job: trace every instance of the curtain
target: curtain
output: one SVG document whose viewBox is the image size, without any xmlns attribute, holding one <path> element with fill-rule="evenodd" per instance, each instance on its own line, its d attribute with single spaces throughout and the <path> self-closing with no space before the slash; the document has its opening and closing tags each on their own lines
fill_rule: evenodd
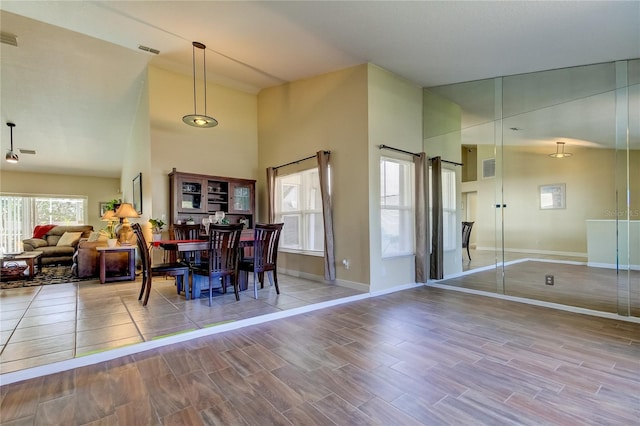
<svg viewBox="0 0 640 426">
<path fill-rule="evenodd" d="M 435 157 L 431 159 L 432 172 L 431 193 L 432 206 L 431 243 L 430 274 L 431 279 L 443 279 L 443 217 L 442 194 L 442 166 L 440 157 Z"/>
<path fill-rule="evenodd" d="M 275 182 L 277 174 L 277 169 L 272 167 L 266 168 L 267 176 L 267 185 L 268 207 L 268 223 L 275 223 L 275 192 L 276 184 Z"/>
<path fill-rule="evenodd" d="M 324 259 L 325 279 L 332 281 L 336 279 L 335 255 L 334 238 L 332 214 L 332 203 L 330 189 L 329 167 L 330 153 L 325 151 L 317 151 L 317 158 L 322 202 L 323 218 L 325 242 L 324 247 Z"/>
<path fill-rule="evenodd" d="M 426 283 L 428 278 L 429 265 L 428 256 L 428 202 L 429 196 L 428 184 L 429 180 L 428 177 L 429 169 L 428 160 L 426 155 L 423 151 L 419 156 L 414 156 L 415 180 L 415 242 L 416 246 L 415 267 L 415 283 Z"/>
</svg>

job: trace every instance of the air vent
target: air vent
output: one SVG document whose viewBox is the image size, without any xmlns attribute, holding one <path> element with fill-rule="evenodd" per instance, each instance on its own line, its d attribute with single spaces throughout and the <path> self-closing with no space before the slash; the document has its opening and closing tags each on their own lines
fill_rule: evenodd
<svg viewBox="0 0 640 426">
<path fill-rule="evenodd" d="M 19 150 L 21 154 L 36 154 L 36 151 L 31 149 L 24 149 L 20 148 Z"/>
<path fill-rule="evenodd" d="M 152 53 L 157 55 L 158 53 L 159 55 L 160 51 L 146 46 L 140 45 L 137 47 L 141 50 Z"/>
<path fill-rule="evenodd" d="M 4 32 L 0 32 L 0 43 L 5 44 L 13 46 L 18 47 L 17 39 L 16 35 Z"/>
<path fill-rule="evenodd" d="M 490 158 L 492 159 L 486 159 L 482 161 L 482 177 L 485 178 L 494 178 L 495 176 L 495 158 Z"/>
</svg>

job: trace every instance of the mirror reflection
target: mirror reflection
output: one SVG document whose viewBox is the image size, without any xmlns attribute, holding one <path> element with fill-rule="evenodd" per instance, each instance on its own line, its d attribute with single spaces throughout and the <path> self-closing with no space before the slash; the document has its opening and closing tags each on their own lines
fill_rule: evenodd
<svg viewBox="0 0 640 426">
<path fill-rule="evenodd" d="M 638 316 L 640 308 L 640 60 L 614 62 L 510 76 L 425 89 L 425 150 L 465 164 L 459 171 L 459 221 L 460 247 L 445 254 L 445 284 L 460 286 L 596 310 Z M 462 222 L 473 223 L 469 239 L 469 255 L 463 245 Z"/>
</svg>

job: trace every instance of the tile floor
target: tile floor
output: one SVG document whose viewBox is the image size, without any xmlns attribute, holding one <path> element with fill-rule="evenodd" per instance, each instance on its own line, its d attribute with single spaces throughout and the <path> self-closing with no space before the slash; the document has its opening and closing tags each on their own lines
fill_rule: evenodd
<svg viewBox="0 0 640 426">
<path fill-rule="evenodd" d="M 359 294 L 357 290 L 281 275 L 279 281 L 281 295 L 277 295 L 274 288 L 267 285 L 259 291 L 259 299 L 254 299 L 252 289 L 241 293 L 241 300 L 237 302 L 231 290 L 225 296 L 215 291 L 213 306 L 208 307 L 208 298 L 186 301 L 184 296 L 177 294 L 173 279 L 154 278 L 151 296 L 147 307 L 142 307 L 138 299 L 140 281 L 102 284 L 94 281 L 2 290 L 0 294 L 0 373 L 7 373 L 69 359 L 154 339 L 173 334 L 213 326 L 220 323 L 239 320 Z"/>
</svg>

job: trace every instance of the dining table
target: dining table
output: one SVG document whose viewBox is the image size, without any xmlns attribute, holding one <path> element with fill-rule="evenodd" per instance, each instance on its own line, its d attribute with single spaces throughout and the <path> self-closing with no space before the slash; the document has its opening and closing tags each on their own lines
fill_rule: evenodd
<svg viewBox="0 0 640 426">
<path fill-rule="evenodd" d="M 208 250 L 208 236 L 203 234 L 197 239 L 178 239 L 158 240 L 152 241 L 152 247 L 179 252 L 199 252 Z M 239 243 L 239 248 L 245 251 L 244 255 L 248 255 L 247 250 L 252 248 L 254 244 L 254 231 L 251 229 L 247 229 L 242 231 Z M 199 286 L 195 286 L 192 297 L 199 298 Z M 240 282 L 240 291 L 246 290 L 248 286 L 246 282 Z"/>
</svg>

